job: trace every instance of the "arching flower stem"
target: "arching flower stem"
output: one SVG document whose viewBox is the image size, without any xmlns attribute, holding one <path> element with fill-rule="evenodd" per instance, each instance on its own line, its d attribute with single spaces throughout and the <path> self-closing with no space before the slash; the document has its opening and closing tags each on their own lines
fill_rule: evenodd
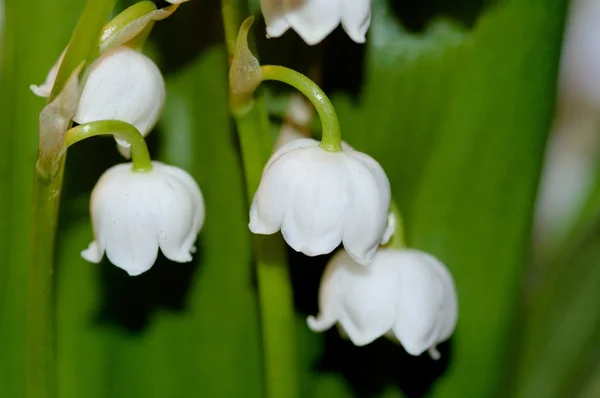
<svg viewBox="0 0 600 398">
<path fill-rule="evenodd" d="M 84 139 L 96 136 L 105 135 L 113 135 L 117 138 L 127 141 L 131 146 L 132 161 L 133 165 L 132 168 L 134 172 L 147 172 L 152 170 L 152 165 L 150 156 L 143 136 L 133 125 L 119 120 L 104 120 L 87 123 L 77 126 L 67 131 L 64 138 L 63 152 L 70 146 Z"/>
<path fill-rule="evenodd" d="M 309 99 L 317 111 L 322 124 L 322 138 L 320 146 L 324 149 L 331 152 L 337 152 L 341 151 L 341 136 L 340 127 L 337 115 L 333 106 L 329 99 L 319 86 L 306 76 L 287 67 L 271 65 L 265 65 L 261 67 L 263 81 L 273 80 L 285 83 L 297 89 Z"/>
</svg>

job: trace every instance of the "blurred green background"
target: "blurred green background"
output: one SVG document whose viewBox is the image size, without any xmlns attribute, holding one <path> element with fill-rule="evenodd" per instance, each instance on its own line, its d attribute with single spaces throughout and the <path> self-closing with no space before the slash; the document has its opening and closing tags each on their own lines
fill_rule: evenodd
<svg viewBox="0 0 600 398">
<path fill-rule="evenodd" d="M 265 40 L 262 18 L 254 25 L 261 61 L 293 67 L 317 79 L 336 104 L 346 142 L 378 159 L 389 175 L 395 197 L 405 218 L 409 245 L 436 254 L 454 275 L 459 297 L 459 323 L 453 338 L 441 346 L 442 360 L 408 356 L 402 348 L 384 340 L 359 348 L 340 338 L 335 330 L 318 336 L 305 327 L 305 316 L 317 312 L 317 289 L 327 257 L 312 258 L 290 253 L 297 319 L 297 340 L 302 397 L 589 397 L 600 397 L 600 267 L 596 267 L 600 253 L 600 190 L 594 190 L 561 241 L 534 258 L 532 250 L 532 229 L 536 196 L 553 115 L 563 27 L 567 13 L 567 0 L 403 0 L 373 0 L 373 18 L 366 45 L 353 44 L 339 28 L 317 47 L 307 47 L 292 31 L 280 39 Z M 147 50 L 165 72 L 168 94 L 163 118 L 148 140 L 155 157 L 189 170 L 200 184 L 206 199 L 207 220 L 198 242 L 199 251 L 192 264 L 175 264 L 163 258 L 147 273 L 133 279 L 106 261 L 99 265 L 87 264 L 78 254 L 93 239 L 88 211 L 89 193 L 103 170 L 121 161 L 111 139 L 90 139 L 69 150 L 58 237 L 57 264 L 59 395 L 63 397 L 263 397 L 259 312 L 239 148 L 227 104 L 227 69 L 219 2 L 215 0 L 192 0 L 154 28 Z M 0 47 L 0 307 L 0 396 L 25 397 L 27 264 L 29 259 L 30 203 L 37 146 L 38 115 L 45 102 L 28 91 L 28 85 L 40 83 L 68 41 L 84 3 L 80 0 L 5 0 L 5 19 Z M 276 135 L 282 121 L 290 93 L 276 85 L 265 89 Z M 131 3 L 122 1 L 119 10 Z"/>
</svg>

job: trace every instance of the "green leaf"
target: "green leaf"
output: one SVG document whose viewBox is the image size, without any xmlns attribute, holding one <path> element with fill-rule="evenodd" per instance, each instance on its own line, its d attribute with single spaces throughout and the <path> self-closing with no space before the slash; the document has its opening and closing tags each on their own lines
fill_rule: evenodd
<svg viewBox="0 0 600 398">
<path fill-rule="evenodd" d="M 29 260 L 30 213 L 35 161 L 37 155 L 38 127 L 38 115 L 46 101 L 34 96 L 28 89 L 29 85 L 42 82 L 50 68 L 55 62 L 67 43 L 78 15 L 81 11 L 83 3 L 69 0 L 58 0 L 53 2 L 37 1 L 26 2 L 14 1 L 5 2 L 5 20 L 0 81 L 0 139 L 2 143 L 0 158 L 0 174 L 4 183 L 0 197 L 0 218 L 2 222 L 0 241 L 0 251 L 2 258 L 0 269 L 0 340 L 2 355 L 0 361 L 0 383 L 3 395 L 10 397 L 24 397 L 26 381 L 26 314 L 27 268 Z"/>
<path fill-rule="evenodd" d="M 406 219 L 409 244 L 434 254 L 445 262 L 454 276 L 459 296 L 459 323 L 453 339 L 449 370 L 434 388 L 436 396 L 491 396 L 497 393 L 508 344 L 507 336 L 516 311 L 516 303 L 527 259 L 533 207 L 547 133 L 552 116 L 562 28 L 565 11 L 565 1 L 509 1 L 499 2 L 486 10 L 470 34 L 442 21 L 431 24 L 422 35 L 414 35 L 390 26 L 389 14 L 375 8 L 367 56 L 366 80 L 359 105 L 355 107 L 347 98 L 337 98 L 344 138 L 351 144 L 377 158 L 389 174 L 394 194 Z"/>
<path fill-rule="evenodd" d="M 522 326 L 515 340 L 520 342 L 521 349 L 518 353 L 518 364 L 513 373 L 515 380 L 515 396 L 522 397 L 531 396 L 532 392 L 548 397 L 579 396 L 596 396 L 598 389 L 597 377 L 599 365 L 597 343 L 600 336 L 600 313 L 596 310 L 600 304 L 600 269 L 597 265 L 600 257 L 600 179 L 572 225 L 565 233 L 566 238 L 552 249 L 552 256 L 546 256 L 532 269 L 530 279 L 535 281 L 525 295 L 525 305 L 520 315 Z"/>
<path fill-rule="evenodd" d="M 498 366 L 502 363 L 507 347 L 507 335 L 516 310 L 515 304 L 527 260 L 533 208 L 547 134 L 552 116 L 562 28 L 565 12 L 565 1 L 540 2 L 508 1 L 494 10 L 480 22 L 474 34 L 472 45 L 465 54 L 468 64 L 456 78 L 461 87 L 451 99 L 450 114 L 443 127 L 419 192 L 414 235 L 415 245 L 438 254 L 450 267 L 457 283 L 460 306 L 460 323 L 456 336 L 456 350 L 450 374 L 438 390 L 441 396 L 454 396 L 458 391 L 465 396 L 487 396 L 498 390 Z M 477 368 L 478 378 L 472 378 L 466 370 Z"/>
</svg>

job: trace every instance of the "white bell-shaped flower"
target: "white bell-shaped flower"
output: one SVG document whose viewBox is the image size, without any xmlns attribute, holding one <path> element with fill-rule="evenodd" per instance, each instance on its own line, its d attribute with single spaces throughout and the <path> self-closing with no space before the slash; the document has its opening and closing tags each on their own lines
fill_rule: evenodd
<svg viewBox="0 0 600 398">
<path fill-rule="evenodd" d="M 152 162 L 153 168 L 150 172 L 133 172 L 131 163 L 115 165 L 104 173 L 93 190 L 90 207 L 94 231 L 95 239 L 82 254 L 83 259 L 95 263 L 100 263 L 105 252 L 110 261 L 133 276 L 138 275 L 150 269 L 156 260 L 159 248 L 168 259 L 181 263 L 191 261 L 196 238 L 203 225 L 205 214 L 203 197 L 195 180 L 184 170 L 158 162 Z"/>
<path fill-rule="evenodd" d="M 162 74 L 154 62 L 143 54 L 126 46 L 119 46 L 104 53 L 92 66 L 82 91 L 74 121 L 80 124 L 101 120 L 120 120 L 131 124 L 137 128 L 143 136 L 147 136 L 157 123 L 165 101 L 165 84 Z M 47 97 L 50 93 L 60 64 L 62 60 L 62 55 L 56 65 L 49 72 L 45 83 L 40 86 L 31 86 L 32 91 L 39 96 Z M 126 141 L 117 139 L 119 149 L 124 156 L 129 157 L 129 145 Z"/>
<path fill-rule="evenodd" d="M 343 150 L 339 152 L 330 152 L 321 148 L 317 140 L 305 138 L 294 140 L 278 149 L 273 155 L 265 167 L 259 187 L 254 197 L 250 212 L 250 230 L 257 234 L 273 234 L 280 230 L 287 243 L 295 250 L 311 256 L 329 253 L 342 243 L 350 255 L 359 263 L 368 265 L 385 233 L 387 218 L 391 197 L 389 181 L 381 166 L 372 157 L 354 150 L 343 142 Z"/>
<path fill-rule="evenodd" d="M 299 0 L 295 1 L 283 0 L 261 0 L 261 7 L 267 26 L 267 37 L 279 37 L 291 27 L 307 44 L 312 45 L 319 43 L 341 23 L 344 29 L 351 39 L 358 43 L 364 43 L 366 33 L 369 27 L 371 19 L 371 0 Z"/>
<path fill-rule="evenodd" d="M 319 315 L 315 317 L 309 316 L 307 320 L 309 326 L 313 331 L 320 332 L 328 329 L 337 323 L 353 343 L 358 346 L 366 345 L 382 336 L 391 337 L 400 342 L 407 352 L 412 355 L 419 355 L 428 350 L 431 356 L 436 360 L 440 356 L 436 348 L 437 344 L 449 338 L 455 327 L 457 320 L 457 299 L 453 279 L 443 264 L 431 255 L 415 250 L 379 249 L 370 267 L 365 267 L 358 264 L 344 251 L 338 252 L 329 263 L 322 278 L 319 295 Z"/>
</svg>

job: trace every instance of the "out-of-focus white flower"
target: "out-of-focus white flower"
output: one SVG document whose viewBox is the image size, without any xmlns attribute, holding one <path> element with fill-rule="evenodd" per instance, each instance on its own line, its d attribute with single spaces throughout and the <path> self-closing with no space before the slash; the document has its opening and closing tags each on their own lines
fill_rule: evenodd
<svg viewBox="0 0 600 398">
<path fill-rule="evenodd" d="M 358 264 L 344 251 L 338 252 L 328 264 L 322 279 L 319 295 L 319 315 L 315 317 L 309 316 L 307 320 L 308 325 L 313 331 L 320 332 L 328 329 L 337 323 L 355 345 L 360 346 L 368 344 L 382 336 L 390 337 L 400 342 L 407 352 L 412 355 L 419 355 L 428 350 L 433 359 L 438 359 L 440 355 L 436 348 L 437 344 L 449 338 L 455 327 L 457 320 L 457 299 L 453 280 L 449 272 L 441 262 L 431 255 L 415 250 L 379 249 L 370 267 L 365 267 Z"/>
<path fill-rule="evenodd" d="M 275 149 L 278 149 L 284 145 L 296 139 L 303 138 L 307 138 L 308 134 L 303 130 L 307 129 L 312 119 L 314 112 L 314 108 L 308 104 L 300 94 L 291 96 L 290 102 L 287 109 L 286 116 L 275 145 Z"/>
<path fill-rule="evenodd" d="M 81 95 L 77 111 L 74 120 L 80 124 L 101 120 L 120 120 L 131 124 L 137 128 L 143 136 L 147 136 L 159 119 L 165 100 L 165 84 L 161 72 L 152 60 L 139 52 L 125 46 L 119 46 L 104 53 L 92 66 Z M 36 94 L 45 97 L 50 94 L 62 56 L 49 73 L 46 82 L 40 86 L 31 86 L 32 91 Z M 129 145 L 126 141 L 117 139 L 120 149 L 124 156 L 129 157 Z"/>
<path fill-rule="evenodd" d="M 600 2 L 593 0 L 574 0 L 571 5 L 562 49 L 559 85 L 559 102 L 561 107 L 567 105 L 576 109 L 586 108 L 591 109 L 597 113 L 600 108 L 600 82 L 597 78 L 598 70 L 600 70 L 600 26 L 598 22 L 600 15 Z"/>
<path fill-rule="evenodd" d="M 381 166 L 371 157 L 355 150 L 343 142 L 343 150 L 339 152 L 330 152 L 321 148 L 317 140 L 305 138 L 292 141 L 277 150 L 266 165 L 250 211 L 250 230 L 257 234 L 273 234 L 280 230 L 287 243 L 295 250 L 311 256 L 329 253 L 342 243 L 350 255 L 358 262 L 365 265 L 370 263 L 380 242 L 384 236 L 391 197 L 389 181 Z"/>
<path fill-rule="evenodd" d="M 188 1 L 190 0 L 166 0 L 168 3 L 173 4 L 180 4 Z"/>
<path fill-rule="evenodd" d="M 597 76 L 600 68 L 600 1 L 592 0 L 573 0 L 571 4 L 563 41 L 558 89 L 557 108 L 545 160 L 540 193 L 536 207 L 535 238 L 540 253 L 557 246 L 575 220 L 592 187 L 598 162 L 598 130 L 600 126 L 600 81 Z"/>
<path fill-rule="evenodd" d="M 168 259 L 178 262 L 191 262 L 196 238 L 203 225 L 205 214 L 203 197 L 195 180 L 184 170 L 158 162 L 152 162 L 153 168 L 150 172 L 133 172 L 131 163 L 116 165 L 104 173 L 93 190 L 90 207 L 94 230 L 95 239 L 82 254 L 83 259 L 99 264 L 105 252 L 110 261 L 133 276 L 138 275 L 150 269 L 156 260 L 159 248 Z"/>
<path fill-rule="evenodd" d="M 344 29 L 351 39 L 358 43 L 364 43 L 366 33 L 369 27 L 371 19 L 371 0 L 366 0 L 261 0 L 261 7 L 267 26 L 267 37 L 279 37 L 291 27 L 307 44 L 312 45 L 319 43 L 341 23 Z"/>
</svg>

